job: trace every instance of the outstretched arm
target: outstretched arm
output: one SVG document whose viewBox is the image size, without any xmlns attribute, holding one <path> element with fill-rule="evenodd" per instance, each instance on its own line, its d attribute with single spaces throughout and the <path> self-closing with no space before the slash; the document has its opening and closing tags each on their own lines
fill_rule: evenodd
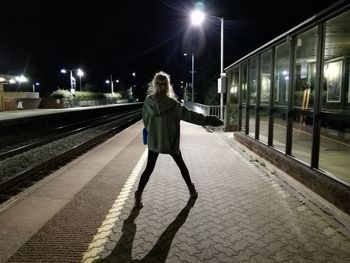
<svg viewBox="0 0 350 263">
<path fill-rule="evenodd" d="M 215 116 L 206 116 L 202 114 L 194 112 L 195 111 L 190 110 L 183 106 L 182 107 L 182 112 L 181 119 L 187 122 L 188 122 L 199 125 L 204 125 L 219 126 L 223 125 L 223 123 L 220 119 Z"/>
</svg>

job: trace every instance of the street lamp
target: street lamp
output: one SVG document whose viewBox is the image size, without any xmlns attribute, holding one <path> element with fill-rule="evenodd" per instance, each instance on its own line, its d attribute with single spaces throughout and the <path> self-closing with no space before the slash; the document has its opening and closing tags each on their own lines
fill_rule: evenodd
<svg viewBox="0 0 350 263">
<path fill-rule="evenodd" d="M 132 72 L 132 75 L 133 79 L 132 84 L 130 88 L 130 96 L 132 99 L 133 95 L 133 88 L 136 88 L 136 83 L 135 85 L 136 80 L 135 82 L 136 74 L 135 72 Z"/>
<path fill-rule="evenodd" d="M 80 68 L 78 69 L 77 70 L 77 74 L 79 77 L 79 87 L 80 89 L 79 90 L 81 91 L 81 78 L 84 74 L 84 73 Z"/>
<path fill-rule="evenodd" d="M 70 86 L 72 95 L 74 92 L 75 94 L 76 82 L 76 81 L 74 77 L 73 76 L 73 71 L 77 71 L 77 75 L 79 76 L 80 80 L 80 92 L 81 90 L 81 76 L 85 75 L 84 74 L 82 70 L 80 68 L 76 69 L 63 69 L 65 68 L 61 69 L 61 73 L 66 74 L 68 70 L 70 73 Z"/>
<path fill-rule="evenodd" d="M 105 83 L 110 84 L 111 88 L 111 92 L 113 95 L 114 91 L 114 83 L 112 82 L 116 81 L 114 82 L 119 83 L 119 80 L 118 79 L 114 80 L 113 79 L 111 74 L 110 76 L 110 80 L 106 80 Z"/>
<path fill-rule="evenodd" d="M 32 84 L 33 92 L 35 92 L 35 86 L 39 86 L 41 84 L 37 82 Z"/>
<path fill-rule="evenodd" d="M 191 79 L 192 95 L 192 102 L 194 102 L 194 72 L 195 74 L 194 67 L 194 53 L 191 53 L 191 58 L 192 64 L 190 74 L 191 72 Z M 187 53 L 184 53 L 184 56 L 187 56 Z"/>
<path fill-rule="evenodd" d="M 220 95 L 221 93 L 220 100 L 220 117 L 223 121 L 223 95 L 225 91 L 226 85 L 225 86 L 226 75 L 223 71 L 223 62 L 224 56 L 223 58 L 224 46 L 224 18 L 222 17 L 210 16 L 216 19 L 219 19 L 221 24 L 221 37 L 220 50 L 221 48 L 220 57 L 220 74 L 221 86 Z M 196 9 L 191 13 L 191 17 L 192 25 L 196 26 L 201 25 L 205 18 L 205 13 L 200 10 L 201 9 Z"/>
</svg>

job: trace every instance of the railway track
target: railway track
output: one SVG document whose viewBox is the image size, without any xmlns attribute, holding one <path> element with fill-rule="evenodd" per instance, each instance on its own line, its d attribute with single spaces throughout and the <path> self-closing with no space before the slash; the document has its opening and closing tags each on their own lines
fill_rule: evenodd
<svg viewBox="0 0 350 263">
<path fill-rule="evenodd" d="M 117 116 L 102 118 L 93 122 L 86 123 L 86 125 L 60 133 L 50 137 L 16 148 L 0 154 L 4 158 L 8 161 L 24 154 L 31 156 L 31 151 L 42 151 L 46 152 L 47 150 L 43 148 L 58 141 L 64 140 L 68 141 L 68 145 L 65 150 L 53 155 L 46 159 L 38 162 L 33 165 L 24 166 L 18 171 L 8 176 L 7 173 L 4 179 L 4 173 L 0 178 L 0 204 L 9 200 L 25 189 L 34 184 L 53 172 L 94 147 L 141 119 L 141 110 L 136 110 L 131 112 L 121 114 Z M 91 130 L 95 130 L 92 137 L 90 134 L 88 139 L 82 142 L 70 143 L 76 139 L 70 140 L 70 137 L 76 136 L 81 137 L 80 135 L 84 133 L 91 132 Z M 31 161 L 26 160 L 30 165 Z M 32 157 L 35 158 L 35 153 Z"/>
<path fill-rule="evenodd" d="M 82 131 L 110 122 L 117 120 L 121 117 L 130 114 L 129 112 L 125 113 L 122 113 L 118 115 L 114 114 L 107 115 L 87 120 L 66 125 L 44 131 L 39 132 L 41 133 L 32 133 L 28 136 L 22 136 L 14 135 L 6 139 L 6 143 L 2 142 L 0 149 L 0 161 L 15 155 L 49 143 L 60 139 L 76 133 Z"/>
</svg>

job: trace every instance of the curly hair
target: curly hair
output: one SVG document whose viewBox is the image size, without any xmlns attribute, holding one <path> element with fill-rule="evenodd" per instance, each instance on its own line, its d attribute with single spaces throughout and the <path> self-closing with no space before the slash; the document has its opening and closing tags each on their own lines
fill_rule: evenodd
<svg viewBox="0 0 350 263">
<path fill-rule="evenodd" d="M 173 90 L 170 80 L 170 75 L 166 73 L 163 71 L 159 71 L 154 75 L 153 79 L 149 85 L 148 94 L 149 95 L 154 94 L 160 96 L 166 96 L 172 98 L 176 98 L 176 96 Z"/>
</svg>

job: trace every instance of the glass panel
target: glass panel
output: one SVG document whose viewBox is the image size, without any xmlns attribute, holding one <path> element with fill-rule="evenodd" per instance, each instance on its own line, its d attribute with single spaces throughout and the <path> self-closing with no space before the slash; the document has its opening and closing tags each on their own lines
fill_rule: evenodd
<svg viewBox="0 0 350 263">
<path fill-rule="evenodd" d="M 295 48 L 296 55 L 295 72 L 294 102 L 295 108 L 304 109 L 312 109 L 314 104 L 315 85 L 316 77 L 316 66 L 317 32 L 317 28 L 313 28 L 313 29 L 303 34 L 297 36 Z"/>
<path fill-rule="evenodd" d="M 242 106 L 242 110 L 241 115 L 242 115 L 241 124 L 241 130 L 245 132 L 246 130 L 246 113 L 247 95 L 247 89 L 248 71 L 248 67 L 247 63 L 244 63 L 241 68 L 241 85 L 240 89 L 241 93 L 240 92 Z"/>
<path fill-rule="evenodd" d="M 247 90 L 248 72 L 248 67 L 247 63 L 242 64 L 241 83 L 242 104 L 246 104 L 247 102 Z"/>
<path fill-rule="evenodd" d="M 276 108 L 276 110 L 274 114 L 274 128 L 273 133 L 274 131 L 273 140 L 273 146 L 283 152 L 285 152 L 286 142 L 286 129 L 287 111 L 287 107 L 279 107 L 281 108 Z"/>
<path fill-rule="evenodd" d="M 268 111 L 269 113 L 269 108 L 262 108 L 259 110 L 259 114 L 260 120 L 259 119 L 260 125 L 260 129 L 259 140 L 264 143 L 267 144 L 268 144 L 268 128 L 269 116 Z"/>
<path fill-rule="evenodd" d="M 257 90 L 258 70 L 258 57 L 254 57 L 256 58 L 251 59 L 249 65 L 249 88 L 248 86 L 249 94 L 250 109 L 249 114 L 249 134 L 253 137 L 255 137 L 255 112 L 257 100 Z"/>
<path fill-rule="evenodd" d="M 249 135 L 253 137 L 254 137 L 255 133 L 256 124 L 255 120 L 256 122 L 256 108 L 257 107 L 254 106 L 250 107 L 249 112 Z"/>
<path fill-rule="evenodd" d="M 276 110 L 274 114 L 273 142 L 273 146 L 282 151 L 285 152 L 286 139 L 287 113 L 288 96 L 289 84 L 289 71 L 290 52 L 289 43 L 287 42 L 276 47 L 275 52 L 275 67 L 274 98 L 273 102 Z"/>
<path fill-rule="evenodd" d="M 227 105 L 227 113 L 228 118 L 227 122 L 226 131 L 236 131 L 238 126 L 238 96 L 239 74 L 239 68 L 236 68 L 232 70 L 234 71 L 230 71 L 228 77 L 228 82 Z"/>
<path fill-rule="evenodd" d="M 261 55 L 261 59 L 260 86 L 261 90 L 260 95 L 260 105 L 263 109 L 259 110 L 260 124 L 260 129 L 259 140 L 267 144 L 268 142 L 268 122 L 269 118 L 268 113 L 270 97 L 271 83 L 272 69 L 271 71 L 272 65 L 272 51 L 270 50 Z"/>
<path fill-rule="evenodd" d="M 295 63 L 294 67 L 295 71 L 294 102 L 294 109 L 296 109 L 296 113 L 294 117 L 292 147 L 292 154 L 296 157 L 309 164 L 311 160 L 312 138 L 312 115 L 304 111 L 308 111 L 313 110 L 316 78 L 316 67 L 317 37 L 317 28 L 314 28 L 306 32 L 297 36 L 295 43 Z"/>
<path fill-rule="evenodd" d="M 246 106 L 242 106 L 242 117 L 241 130 L 244 132 L 246 132 L 246 110 L 247 110 Z"/>
<path fill-rule="evenodd" d="M 257 88 L 258 70 L 258 58 L 256 57 L 252 59 L 249 64 L 249 93 L 250 105 L 256 105 L 257 99 Z"/>
<path fill-rule="evenodd" d="M 350 44 L 350 10 L 326 22 L 325 33 L 325 53 L 324 58 L 325 62 L 322 95 L 322 105 L 321 112 L 328 117 L 322 117 L 321 122 L 321 130 L 320 151 L 319 168 L 320 168 L 347 182 L 350 182 L 350 123 L 350 100 L 349 96 L 350 84 Z"/>
<path fill-rule="evenodd" d="M 288 42 L 276 47 L 275 54 L 275 72 L 274 95 L 274 105 L 288 105 L 289 75 L 289 69 L 290 53 L 289 44 Z"/>
<path fill-rule="evenodd" d="M 313 119 L 312 116 L 307 116 L 300 114 L 296 114 L 296 121 L 294 121 L 293 126 L 293 136 L 292 155 L 303 161 L 308 164 L 312 163 L 311 162 L 312 139 L 312 123 Z M 303 123 L 302 124 L 302 119 L 307 120 Z"/>
</svg>

